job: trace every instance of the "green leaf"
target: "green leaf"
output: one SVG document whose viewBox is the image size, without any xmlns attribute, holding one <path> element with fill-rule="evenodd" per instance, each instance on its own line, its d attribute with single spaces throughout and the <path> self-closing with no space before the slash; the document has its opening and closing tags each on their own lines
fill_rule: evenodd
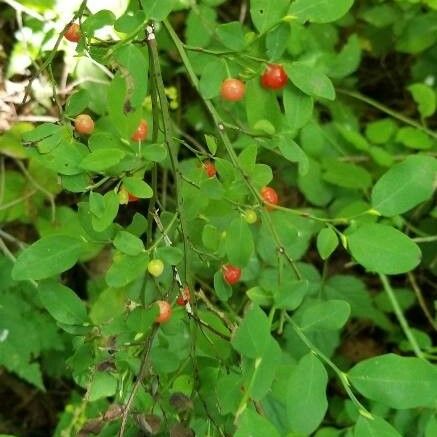
<svg viewBox="0 0 437 437">
<path fill-rule="evenodd" d="M 250 300 L 258 305 L 263 306 L 270 306 L 273 304 L 273 300 L 272 295 L 270 292 L 265 290 L 260 287 L 256 286 L 249 289 L 246 293 Z"/>
<path fill-rule="evenodd" d="M 108 397 L 112 396 L 116 393 L 117 387 L 117 378 L 109 373 L 99 371 L 94 374 L 94 377 L 89 387 L 87 394 L 88 399 L 91 403 L 99 399 Z"/>
<path fill-rule="evenodd" d="M 207 145 L 208 149 L 212 155 L 215 155 L 217 151 L 217 141 L 215 137 L 214 136 L 205 134 L 205 141 Z"/>
<path fill-rule="evenodd" d="M 352 145 L 359 151 L 367 152 L 370 146 L 365 137 L 358 132 L 354 130 L 348 125 L 343 125 L 337 124 L 336 126 L 342 137 Z"/>
<path fill-rule="evenodd" d="M 305 279 L 303 280 L 290 280 L 282 281 L 281 285 L 277 289 L 274 295 L 275 305 L 277 308 L 282 309 L 293 310 L 300 306 L 309 289 L 309 281 Z"/>
<path fill-rule="evenodd" d="M 250 388 L 250 395 L 253 400 L 262 400 L 271 388 L 277 369 L 280 363 L 282 352 L 281 354 L 281 349 L 278 343 L 275 339 L 271 338 L 270 343 L 267 347 L 263 355 L 255 360 L 255 367 Z"/>
<path fill-rule="evenodd" d="M 268 319 L 264 312 L 258 307 L 258 306 L 254 305 L 246 314 L 243 320 L 238 328 L 235 332 L 232 338 L 231 343 L 234 349 L 244 356 L 251 358 L 255 358 L 262 357 L 264 353 L 269 346 L 271 341 L 270 326 Z"/>
<path fill-rule="evenodd" d="M 315 68 L 308 65 L 302 62 L 295 62 L 293 63 L 284 65 L 290 79 L 294 85 L 306 94 L 312 96 L 331 100 L 335 100 L 335 90 L 333 85 L 329 78 L 323 73 Z"/>
<path fill-rule="evenodd" d="M 332 228 L 329 227 L 322 229 L 319 233 L 317 237 L 317 249 L 322 259 L 325 260 L 330 257 L 330 256 L 335 250 L 339 243 L 337 234 Z"/>
<path fill-rule="evenodd" d="M 221 271 L 217 271 L 214 275 L 214 289 L 216 293 L 218 298 L 222 301 L 226 301 L 232 296 L 233 290 L 231 286 L 223 279 L 223 275 Z"/>
<path fill-rule="evenodd" d="M 140 0 L 143 9 L 146 15 L 146 18 L 151 19 L 158 21 L 164 20 L 169 14 L 172 10 L 175 5 L 176 1 L 174 0 Z"/>
<path fill-rule="evenodd" d="M 329 23 L 337 20 L 346 14 L 352 6 L 355 0 L 295 0 L 292 4 L 288 12 L 289 15 L 296 16 L 302 21 L 310 21 L 314 23 Z"/>
<path fill-rule="evenodd" d="M 316 430 L 324 418 L 328 405 L 326 395 L 326 390 L 328 379 L 327 373 L 324 367 L 313 353 L 309 353 L 302 357 L 297 366 L 292 372 L 289 378 L 286 399 L 287 418 L 289 425 L 294 431 L 308 435 Z"/>
<path fill-rule="evenodd" d="M 71 117 L 75 116 L 83 112 L 87 107 L 89 103 L 89 99 L 90 97 L 88 92 L 84 89 L 80 89 L 80 90 L 71 95 L 68 99 L 66 105 L 65 114 Z"/>
<path fill-rule="evenodd" d="M 153 195 L 153 191 L 151 187 L 144 180 L 134 177 L 124 177 L 123 180 L 123 185 L 128 191 L 130 193 L 140 198 L 151 198 Z"/>
<path fill-rule="evenodd" d="M 271 29 L 275 24 L 279 23 L 286 14 L 287 7 L 289 4 L 289 0 L 277 0 L 273 1 L 267 0 L 251 0 L 250 5 L 250 12 L 253 23 L 260 34 L 263 33 Z"/>
<path fill-rule="evenodd" d="M 197 5 L 197 7 L 190 10 L 186 23 L 186 44 L 199 47 L 207 47 L 209 44 L 213 35 L 217 25 L 216 20 L 216 13 L 215 9 L 202 5 Z"/>
<path fill-rule="evenodd" d="M 396 140 L 405 146 L 409 148 L 415 149 L 424 150 L 431 148 L 433 144 L 433 142 L 427 134 L 421 130 L 408 126 L 399 129 L 396 136 Z"/>
<path fill-rule="evenodd" d="M 383 419 L 377 416 L 373 416 L 373 420 L 360 415 L 354 429 L 354 437 L 401 437 L 401 434 L 391 425 Z"/>
<path fill-rule="evenodd" d="M 205 65 L 201 75 L 199 85 L 201 94 L 204 98 L 209 99 L 216 97 L 220 94 L 220 90 L 222 82 L 226 79 L 227 75 L 226 68 L 224 62 L 218 58 L 214 59 Z"/>
<path fill-rule="evenodd" d="M 382 403 L 391 408 L 400 409 L 406 409 L 424 407 L 435 407 L 437 387 L 437 369 L 425 360 L 414 357 L 404 357 L 393 354 L 387 354 L 365 360 L 359 363 L 349 371 L 349 377 L 354 387 L 366 398 Z"/>
<path fill-rule="evenodd" d="M 114 28 L 117 32 L 126 33 L 130 33 L 134 32 L 137 28 L 145 22 L 145 14 L 141 11 L 133 11 L 129 9 L 119 18 L 118 18 L 114 24 Z"/>
<path fill-rule="evenodd" d="M 308 173 L 309 167 L 309 162 L 308 158 L 306 154 L 296 142 L 289 136 L 285 135 L 281 135 L 278 142 L 278 146 L 281 153 L 286 159 L 292 162 L 298 163 L 299 174 L 304 175 Z"/>
<path fill-rule="evenodd" d="M 368 271 L 386 274 L 399 274 L 407 272 L 413 269 L 420 263 L 421 257 L 421 251 L 417 245 L 403 233 L 392 227 L 380 224 L 365 224 L 353 233 L 348 236 L 348 243 L 350 252 L 357 262 L 364 266 Z"/>
<path fill-rule="evenodd" d="M 53 123 L 43 123 L 34 129 L 30 131 L 23 134 L 22 138 L 25 143 L 30 143 L 37 142 L 43 139 L 56 134 L 62 128 L 58 125 Z"/>
<path fill-rule="evenodd" d="M 243 27 L 239 21 L 235 21 L 218 25 L 216 28 L 217 35 L 225 47 L 231 50 L 235 51 L 239 51 L 243 50 L 246 44 Z"/>
<path fill-rule="evenodd" d="M 115 21 L 115 16 L 112 11 L 106 10 L 102 10 L 90 15 L 83 21 L 82 26 L 86 34 L 90 36 L 97 30 L 103 27 L 108 25 L 112 25 Z"/>
<path fill-rule="evenodd" d="M 219 230 L 214 226 L 210 224 L 206 224 L 203 229 L 202 234 L 202 242 L 206 249 L 213 251 L 217 250 L 219 246 L 221 238 L 221 234 Z"/>
<path fill-rule="evenodd" d="M 275 61 L 280 59 L 286 49 L 289 39 L 291 33 L 291 29 L 289 23 L 282 23 L 272 30 L 267 33 L 266 38 L 266 44 L 267 54 L 270 61 Z"/>
<path fill-rule="evenodd" d="M 241 167 L 246 173 L 250 175 L 254 172 L 258 150 L 256 145 L 252 144 L 244 148 L 241 152 L 238 157 L 238 161 Z"/>
<path fill-rule="evenodd" d="M 243 267 L 247 265 L 251 256 L 254 251 L 254 244 L 252 234 L 249 226 L 242 216 L 240 216 L 233 220 L 226 231 L 225 245 L 227 257 L 231 263 L 237 266 Z"/>
<path fill-rule="evenodd" d="M 437 418 L 435 414 L 428 420 L 425 431 L 425 436 L 423 437 L 434 437 L 436 434 L 437 436 Z"/>
<path fill-rule="evenodd" d="M 125 152 L 119 149 L 113 148 L 108 148 L 104 149 L 99 149 L 92 152 L 87 155 L 80 163 L 81 168 L 90 171 L 101 172 L 119 163 L 123 159 L 126 154 Z"/>
<path fill-rule="evenodd" d="M 309 159 L 309 165 L 308 172 L 304 175 L 298 175 L 298 185 L 299 189 L 310 203 L 319 206 L 326 206 L 332 198 L 333 194 L 332 189 L 322 178 L 321 168 L 318 162 L 312 159 Z"/>
<path fill-rule="evenodd" d="M 164 144 L 145 144 L 142 150 L 142 154 L 145 159 L 154 162 L 162 162 L 167 156 L 167 150 Z"/>
<path fill-rule="evenodd" d="M 74 266 L 78 260 L 82 252 L 84 244 L 82 240 L 68 236 L 67 235 L 52 235 L 42 238 L 20 253 L 11 273 L 14 280 L 26 280 L 30 279 L 37 280 L 48 278 L 54 276 L 67 270 Z"/>
<path fill-rule="evenodd" d="M 120 135 L 125 138 L 130 136 L 127 126 L 127 120 L 124 112 L 125 100 L 127 91 L 126 80 L 119 74 L 117 74 L 110 83 L 107 94 L 107 98 L 110 103 L 107 108 L 110 119 L 113 125 Z"/>
<path fill-rule="evenodd" d="M 156 257 L 171 265 L 178 265 L 183 259 L 184 258 L 184 254 L 181 248 L 177 247 L 168 246 L 164 246 L 157 249 L 156 253 Z"/>
<path fill-rule="evenodd" d="M 145 250 L 143 242 L 139 238 L 132 234 L 128 232 L 124 231 L 119 231 L 116 235 L 113 243 L 116 248 L 122 252 L 128 255 L 134 256 L 139 254 Z"/>
<path fill-rule="evenodd" d="M 394 166 L 380 178 L 374 186 L 372 192 L 372 204 L 373 208 L 383 215 L 389 217 L 406 212 L 421 203 L 429 199 L 433 195 L 434 187 L 434 182 L 437 172 L 437 160 L 431 157 L 420 155 L 413 155 L 408 157 L 402 162 Z"/>
<path fill-rule="evenodd" d="M 343 47 L 339 53 L 328 61 L 329 69 L 326 73 L 330 78 L 344 78 L 356 71 L 360 64 L 361 58 L 361 44 L 360 40 L 356 34 L 352 34 L 348 39 L 347 43 Z"/>
<path fill-rule="evenodd" d="M 124 287 L 142 275 L 145 274 L 148 261 L 148 257 L 146 253 L 141 253 L 135 256 L 130 256 L 122 254 L 118 254 L 114 258 L 113 263 L 107 272 L 105 278 L 108 285 L 117 288 Z"/>
<path fill-rule="evenodd" d="M 280 437 L 279 433 L 273 425 L 269 422 L 267 418 L 258 414 L 254 411 L 249 408 L 246 408 L 239 420 L 237 429 L 233 437 L 276 437 Z"/>
<path fill-rule="evenodd" d="M 149 328 L 151 327 L 159 313 L 159 308 L 155 305 L 153 305 L 149 308 L 143 308 L 139 307 L 134 310 L 130 312 L 126 320 L 126 324 L 130 330 L 136 333 L 142 333 L 146 334 Z"/>
<path fill-rule="evenodd" d="M 246 81 L 246 93 L 244 101 L 246 110 L 247 117 L 250 127 L 252 127 L 260 120 L 266 120 L 273 124 L 276 130 L 280 128 L 284 117 L 281 111 L 276 97 L 274 93 L 267 93 L 263 87 L 262 89 L 259 78 L 255 78 Z"/>
<path fill-rule="evenodd" d="M 324 168 L 323 179 L 330 183 L 341 187 L 355 189 L 365 189 L 369 187 L 372 181 L 370 173 L 368 171 L 361 167 L 351 163 L 342 162 L 331 159 L 327 159 L 323 163 Z"/>
<path fill-rule="evenodd" d="M 365 133 L 367 137 L 372 143 L 379 144 L 384 144 L 388 142 L 394 135 L 397 129 L 396 123 L 391 119 L 380 119 L 367 125 Z"/>
<path fill-rule="evenodd" d="M 427 85 L 420 83 L 416 83 L 408 87 L 408 89 L 412 94 L 413 98 L 418 105 L 418 109 L 422 117 L 428 117 L 434 114 L 436 110 L 436 93 L 432 88 Z"/>
<path fill-rule="evenodd" d="M 351 307 L 345 300 L 328 300 L 324 301 L 314 302 L 312 305 L 307 307 L 300 316 L 300 325 L 302 330 L 308 332 L 312 331 L 333 330 L 341 329 L 347 321 L 351 312 Z"/>
<path fill-rule="evenodd" d="M 313 113 L 313 107 L 314 105 L 313 98 L 307 95 L 291 84 L 285 88 L 283 94 L 283 101 L 287 125 L 292 130 L 298 130 L 307 124 L 311 118 Z"/>
<path fill-rule="evenodd" d="M 103 196 L 97 193 L 90 193 L 90 210 L 92 213 L 92 226 L 95 231 L 101 232 L 107 229 L 113 222 L 117 215 L 119 207 L 119 199 L 117 194 L 113 190 L 109 191 Z M 95 212 L 100 211 L 97 213 Z"/>
<path fill-rule="evenodd" d="M 53 318 L 58 322 L 69 325 L 82 325 L 89 322 L 85 305 L 75 293 L 69 288 L 59 283 L 52 281 L 44 281 L 39 284 L 38 293 L 41 302 Z"/>
<path fill-rule="evenodd" d="M 114 57 L 117 62 L 125 68 L 127 69 L 132 80 L 132 86 L 130 102 L 134 108 L 142 104 L 147 94 L 148 84 L 148 71 L 149 63 L 145 56 L 143 51 L 133 44 L 128 44 L 123 46 L 114 52 Z"/>
</svg>

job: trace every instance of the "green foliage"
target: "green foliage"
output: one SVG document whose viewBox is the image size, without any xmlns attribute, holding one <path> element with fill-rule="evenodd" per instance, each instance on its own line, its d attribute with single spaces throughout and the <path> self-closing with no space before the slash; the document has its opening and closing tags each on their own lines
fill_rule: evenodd
<svg viewBox="0 0 437 437">
<path fill-rule="evenodd" d="M 15 35 L 0 34 L 0 43 L 5 51 L 7 87 L 32 73 L 32 85 L 16 93 L 31 99 L 1 120 L 0 146 L 0 383 L 3 372 L 25 381 L 34 390 L 51 390 L 57 380 L 69 392 L 64 411 L 50 412 L 60 420 L 55 428 L 41 432 L 58 437 L 92 434 L 102 437 L 118 435 L 275 436 L 434 436 L 437 383 L 435 336 L 436 213 L 436 89 L 435 79 L 437 3 L 433 0 L 370 0 L 258 0 L 227 2 L 220 0 L 159 0 L 89 2 L 67 13 L 64 2 L 9 2 L 0 15 L 9 28 L 21 23 Z M 265 88 L 259 78 L 272 63 L 281 65 L 288 77 L 285 87 Z M 242 100 L 233 103 L 220 98 L 221 83 L 230 76 L 245 82 Z M 81 39 L 76 45 L 59 35 L 69 20 L 80 23 Z M 75 131 L 74 118 L 87 113 L 94 120 L 94 130 L 85 136 Z M 278 194 L 278 205 L 265 205 L 261 194 L 267 185 Z M 227 283 L 222 266 L 230 264 L 241 269 L 241 277 Z M 149 260 L 162 260 L 164 271 L 157 277 L 148 272 Z M 5 422 L 14 434 L 21 424 L 14 418 Z M 8 110 L 12 94 L 7 91 L 1 111 Z M 133 136 L 146 123 L 144 138 Z"/>
</svg>

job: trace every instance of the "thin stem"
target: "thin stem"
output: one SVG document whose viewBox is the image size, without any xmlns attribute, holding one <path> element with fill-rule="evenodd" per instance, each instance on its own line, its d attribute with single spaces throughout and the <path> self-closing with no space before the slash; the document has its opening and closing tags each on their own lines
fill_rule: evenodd
<svg viewBox="0 0 437 437">
<path fill-rule="evenodd" d="M 436 133 L 429 129 L 412 119 L 403 115 L 372 99 L 357 92 L 339 88 L 337 88 L 336 91 L 341 94 L 346 95 L 369 105 L 406 124 L 416 128 L 428 134 L 431 138 L 437 139 L 437 133 Z"/>
<path fill-rule="evenodd" d="M 188 255 L 189 247 L 187 239 L 188 234 L 185 216 L 185 211 L 181 194 L 181 188 L 182 184 L 176 150 L 176 145 L 173 140 L 172 125 L 167 99 L 165 92 L 165 88 L 162 77 L 159 56 L 154 27 L 149 25 L 146 29 L 147 33 L 147 43 L 152 61 L 152 74 L 156 86 L 162 114 L 164 134 L 165 142 L 169 153 L 172 170 L 174 175 L 177 207 L 181 228 L 184 250 L 184 279 L 189 285 L 189 274 Z"/>
<path fill-rule="evenodd" d="M 148 211 L 148 227 L 147 242 L 149 246 L 151 242 L 153 237 L 153 212 L 155 208 L 157 198 L 158 174 L 158 164 L 154 163 L 152 170 L 152 185 L 153 195 L 149 202 Z M 156 86 L 156 84 L 152 82 L 151 90 L 152 112 L 153 123 L 152 142 L 155 143 L 157 142 L 159 133 L 159 110 Z M 150 58 L 150 70 L 153 70 L 152 58 Z"/>
<path fill-rule="evenodd" d="M 4 242 L 3 239 L 0 238 L 0 251 L 15 264 L 16 260 L 16 258 L 12 253 Z M 29 279 L 28 281 L 36 288 L 38 288 L 38 284 L 35 280 Z"/>
<path fill-rule="evenodd" d="M 52 222 L 56 221 L 55 220 L 56 214 L 56 207 L 54 199 L 54 195 L 51 193 L 38 183 L 28 171 L 25 166 L 20 160 L 16 159 L 15 158 L 15 162 L 25 176 L 29 181 L 36 189 L 40 191 L 47 197 L 49 201 L 51 206 Z"/>
<path fill-rule="evenodd" d="M 123 437 L 124 435 L 128 417 L 133 401 L 144 378 L 147 370 L 148 360 L 154 338 L 159 327 L 155 326 L 147 339 L 145 343 L 144 354 L 142 359 L 141 364 L 140 370 L 136 381 L 134 385 L 124 409 L 122 417 L 121 425 L 119 433 L 119 437 Z"/>
<path fill-rule="evenodd" d="M 357 398 L 353 392 L 348 378 L 347 374 L 337 367 L 323 352 L 318 349 L 304 333 L 300 327 L 294 321 L 287 313 L 285 316 L 295 332 L 308 348 L 317 356 L 323 361 L 335 372 L 343 386 L 343 387 L 351 400 L 357 408 L 360 414 L 366 417 L 370 418 L 374 417 L 372 415 L 366 408 Z"/>
<path fill-rule="evenodd" d="M 4 204 L 0 205 L 0 211 L 3 210 L 7 209 L 11 207 L 24 201 L 30 197 L 32 197 L 36 192 L 36 190 L 32 190 L 32 191 L 23 196 L 12 201 Z"/>
<path fill-rule="evenodd" d="M 407 275 L 410 283 L 415 293 L 418 300 L 419 304 L 423 311 L 426 317 L 433 329 L 437 331 L 437 324 L 431 314 L 427 306 L 421 290 L 419 286 L 413 273 L 409 272 Z"/>
<path fill-rule="evenodd" d="M 430 236 L 413 238 L 413 242 L 414 241 L 417 243 L 429 243 L 436 242 L 437 240 L 437 235 L 433 235 L 435 236 Z"/>
<path fill-rule="evenodd" d="M 78 10 L 60 33 L 57 39 L 53 48 L 49 54 L 46 60 L 39 69 L 33 74 L 28 83 L 26 87 L 23 99 L 21 104 L 25 104 L 30 93 L 31 87 L 35 79 L 40 76 L 43 71 L 51 64 L 54 58 L 57 53 L 58 48 L 64 36 L 65 32 L 68 28 L 78 17 L 82 16 L 85 9 L 87 0 L 83 0 Z"/>
<path fill-rule="evenodd" d="M 188 58 L 182 42 L 168 21 L 164 20 L 164 25 L 170 36 L 181 58 L 192 84 L 201 97 L 214 123 L 220 138 L 234 167 L 238 170 L 245 184 L 256 200 L 257 205 L 260 209 L 263 220 L 267 225 L 273 236 L 277 249 L 281 255 L 283 255 L 295 273 L 299 280 L 302 276 L 295 262 L 283 246 L 274 228 L 272 220 L 268 212 L 261 208 L 263 204 L 260 195 L 251 183 L 248 177 L 240 165 L 237 157 L 229 138 L 226 133 L 224 124 L 215 108 L 209 100 L 203 99 L 199 86 L 199 81 Z"/>
<path fill-rule="evenodd" d="M 424 355 L 413 333 L 410 328 L 401 308 L 394 292 L 386 275 L 380 274 L 379 273 L 379 277 L 386 293 L 391 303 L 392 307 L 404 333 L 412 348 L 417 357 L 424 358 Z"/>
</svg>

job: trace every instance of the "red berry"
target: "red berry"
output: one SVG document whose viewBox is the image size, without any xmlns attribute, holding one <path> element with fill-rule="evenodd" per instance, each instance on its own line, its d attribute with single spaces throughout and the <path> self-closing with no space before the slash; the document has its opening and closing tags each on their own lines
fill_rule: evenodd
<svg viewBox="0 0 437 437">
<path fill-rule="evenodd" d="M 245 94 L 245 84 L 241 80 L 232 78 L 227 78 L 229 79 L 224 80 L 221 86 L 220 94 L 223 99 L 229 101 L 233 102 L 242 100 Z"/>
<path fill-rule="evenodd" d="M 177 299 L 177 304 L 181 306 L 185 306 L 187 302 L 189 302 L 191 297 L 190 295 L 190 291 L 188 287 L 185 287 Z"/>
<path fill-rule="evenodd" d="M 75 126 L 75 130 L 80 134 L 89 134 L 93 132 L 94 128 L 94 122 L 92 118 L 89 115 L 85 114 L 81 114 L 76 117 L 74 122 Z"/>
<path fill-rule="evenodd" d="M 284 88 L 287 85 L 288 77 L 284 69 L 281 65 L 275 64 L 269 64 L 264 72 L 261 77 L 261 83 L 263 87 L 268 89 L 277 90 Z"/>
<path fill-rule="evenodd" d="M 148 125 L 146 120 L 142 119 L 139 124 L 136 130 L 132 135 L 131 138 L 134 141 L 142 141 L 147 137 L 148 131 Z"/>
<path fill-rule="evenodd" d="M 128 202 L 136 202 L 140 200 L 138 197 L 130 193 L 128 193 Z"/>
<path fill-rule="evenodd" d="M 224 280 L 230 285 L 233 285 L 239 281 L 241 276 L 241 269 L 237 267 L 230 264 L 225 264 L 222 268 Z"/>
<path fill-rule="evenodd" d="M 260 191 L 261 196 L 264 202 L 271 205 L 277 205 L 279 202 L 279 198 L 277 192 L 273 188 L 269 187 L 263 187 Z M 268 209 L 273 209 L 270 205 L 270 208 L 268 205 Z"/>
<path fill-rule="evenodd" d="M 209 178 L 214 177 L 216 174 L 217 173 L 215 165 L 210 161 L 208 160 L 203 163 L 203 167 L 206 174 Z"/>
<path fill-rule="evenodd" d="M 166 323 L 171 317 L 172 313 L 172 309 L 170 303 L 166 301 L 159 300 L 155 302 L 159 307 L 159 315 L 155 318 L 155 322 L 161 324 Z"/>
<path fill-rule="evenodd" d="M 66 30 L 64 33 L 64 37 L 69 41 L 72 42 L 77 42 L 80 40 L 81 36 L 80 28 L 79 24 L 75 23 L 72 23 Z"/>
</svg>

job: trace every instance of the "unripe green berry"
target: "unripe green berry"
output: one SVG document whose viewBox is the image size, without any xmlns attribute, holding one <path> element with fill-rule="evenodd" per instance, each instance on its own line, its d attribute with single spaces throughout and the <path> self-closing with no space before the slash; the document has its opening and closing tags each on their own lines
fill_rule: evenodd
<svg viewBox="0 0 437 437">
<path fill-rule="evenodd" d="M 159 259 L 152 259 L 148 264 L 147 269 L 150 274 L 155 277 L 158 277 L 163 273 L 164 269 L 164 263 Z"/>
<path fill-rule="evenodd" d="M 243 216 L 245 220 L 248 224 L 252 224 L 256 223 L 258 218 L 256 213 L 253 209 L 249 209 L 244 212 Z"/>
</svg>

